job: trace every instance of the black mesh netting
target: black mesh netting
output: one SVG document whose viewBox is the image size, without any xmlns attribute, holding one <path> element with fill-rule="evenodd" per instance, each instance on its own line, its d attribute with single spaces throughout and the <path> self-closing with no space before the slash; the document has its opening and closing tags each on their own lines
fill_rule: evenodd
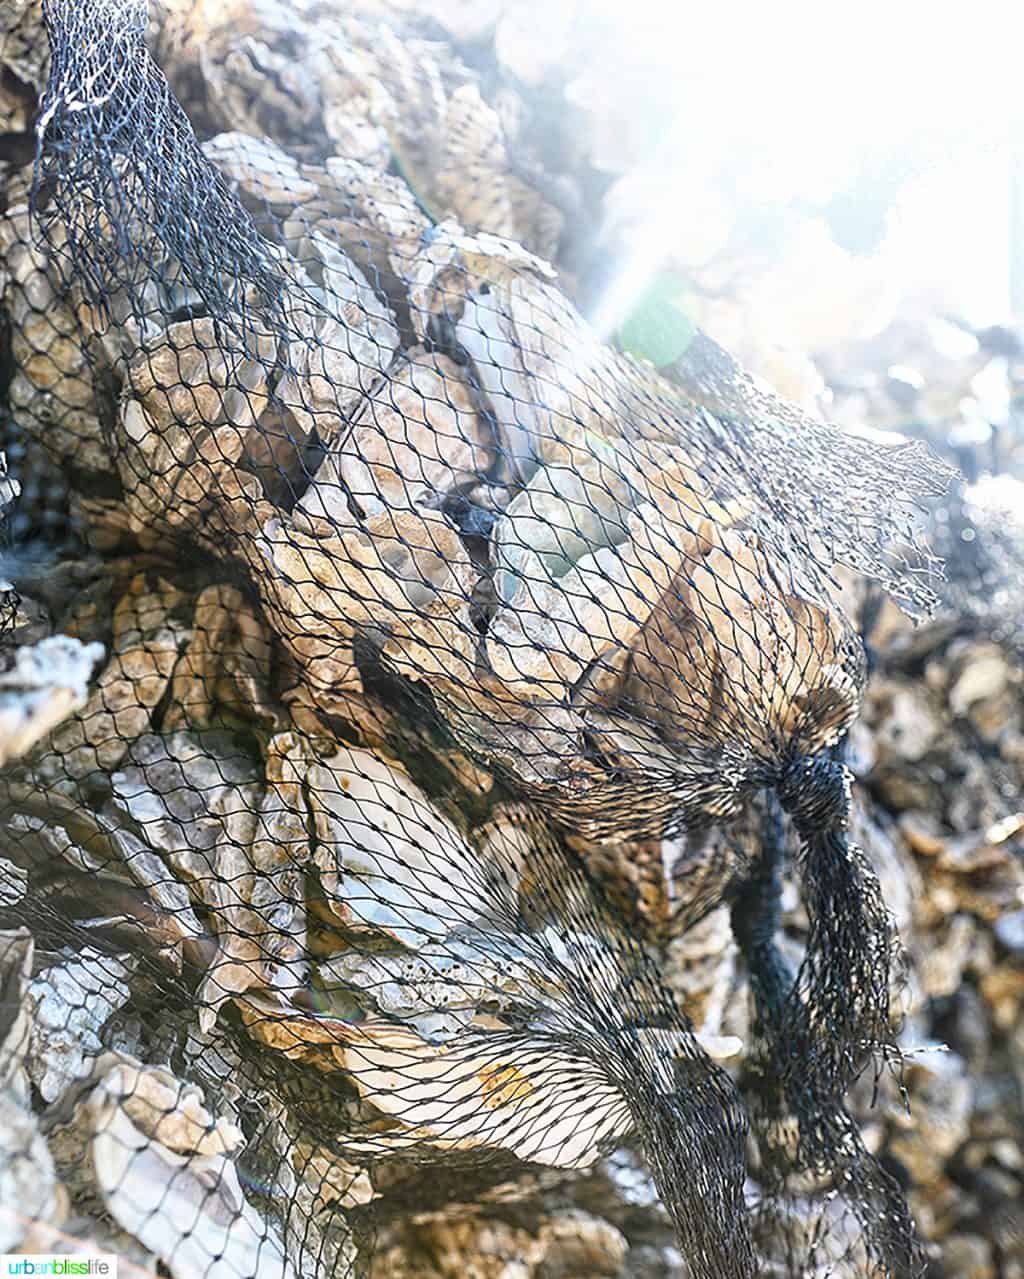
<svg viewBox="0 0 1024 1279">
<path fill-rule="evenodd" d="M 156 1258 L 174 1277 L 400 1275 L 393 1244 L 416 1215 L 490 1194 L 524 1168 L 578 1170 L 631 1139 L 643 1150 L 693 1277 L 915 1275 L 921 1266 L 899 1187 L 867 1152 L 843 1098 L 861 1072 L 893 1061 L 897 942 L 871 866 L 847 837 L 848 785 L 841 748 L 864 685 L 863 645 L 839 607 L 829 570 L 840 562 L 876 580 L 913 611 L 929 607 L 931 561 L 915 540 L 916 504 L 948 479 L 918 448 L 884 449 L 805 418 L 760 388 L 702 336 L 661 376 L 596 339 L 542 259 L 503 234 L 480 196 L 476 216 L 438 221 L 404 165 L 382 172 L 322 108 L 323 131 L 269 138 L 258 109 L 202 144 L 145 47 L 146 5 L 138 0 L 51 0 L 46 13 L 53 63 L 39 118 L 36 166 L 9 172 L 0 236 L 10 359 L 4 672 L 1 676 L 0 1115 L 10 1241 L 44 1230 L 59 1183 L 107 1224 L 106 1244 L 131 1259 Z M 679 930 L 727 902 L 755 1003 L 749 1044 L 694 1022 L 662 981 L 641 908 L 651 843 L 720 825 L 677 885 Z M 228 113 L 244 74 L 264 74 L 268 98 L 347 76 L 371 93 L 325 15 L 321 46 L 276 63 L 228 7 L 204 45 L 238 73 L 207 111 Z M 802 955 L 778 945 L 782 873 L 797 878 L 809 926 Z M 406 122 L 405 159 L 427 145 Z"/>
</svg>

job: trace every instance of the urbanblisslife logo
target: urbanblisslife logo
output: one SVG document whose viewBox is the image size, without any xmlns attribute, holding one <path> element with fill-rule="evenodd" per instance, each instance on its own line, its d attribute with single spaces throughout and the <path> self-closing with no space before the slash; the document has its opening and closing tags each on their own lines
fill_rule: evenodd
<svg viewBox="0 0 1024 1279">
<path fill-rule="evenodd" d="M 29 1276 L 33 1279 L 52 1276 L 95 1276 L 101 1279 L 117 1279 L 117 1258 L 113 1256 L 81 1254 L 2 1254 L 0 1258 L 0 1279 L 4 1279 L 8 1276 Z"/>
</svg>

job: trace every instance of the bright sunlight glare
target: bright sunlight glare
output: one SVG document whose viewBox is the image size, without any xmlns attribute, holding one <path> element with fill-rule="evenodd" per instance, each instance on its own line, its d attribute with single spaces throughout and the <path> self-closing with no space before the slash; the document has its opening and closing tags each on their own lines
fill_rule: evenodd
<svg viewBox="0 0 1024 1279">
<path fill-rule="evenodd" d="M 576 64 L 566 97 L 600 122 L 609 169 L 623 175 L 606 201 L 605 241 L 616 246 L 617 263 L 591 313 L 603 336 L 612 333 L 665 262 L 663 245 L 684 246 L 688 268 L 704 268 L 737 230 L 736 221 L 779 207 L 813 216 L 849 204 L 848 223 L 870 219 L 873 194 L 900 187 L 863 268 L 884 275 L 894 289 L 927 293 L 981 324 L 1003 319 L 1008 308 L 1008 157 L 1022 139 L 1016 60 L 1024 22 L 1007 8 L 992 6 L 987 20 L 974 7 L 970 23 L 938 22 L 934 6 L 724 6 L 710 11 L 670 0 L 638 0 L 628 5 L 602 0 L 579 4 L 543 5 L 552 34 L 552 58 L 572 45 Z M 849 226 L 855 249 L 867 229 Z"/>
</svg>

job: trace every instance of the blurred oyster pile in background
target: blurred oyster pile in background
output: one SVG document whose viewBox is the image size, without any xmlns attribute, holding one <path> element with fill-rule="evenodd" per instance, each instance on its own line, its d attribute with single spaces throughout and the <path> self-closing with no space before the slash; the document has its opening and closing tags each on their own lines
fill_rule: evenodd
<svg viewBox="0 0 1024 1279">
<path fill-rule="evenodd" d="M 0 277 L 8 462 L 32 483 L 11 520 L 16 541 L 32 535 L 30 563 L 11 556 L 0 702 L 0 759 L 31 763 L 3 792 L 19 855 L 0 846 L 0 911 L 19 902 L 35 866 L 61 861 L 39 900 L 38 928 L 0 931 L 0 1250 L 107 1247 L 151 1270 L 162 1260 L 174 1274 L 342 1274 L 359 1246 L 359 1210 L 380 1198 L 409 1206 L 379 1223 L 372 1275 L 394 1279 L 612 1277 L 686 1279 L 668 1216 L 629 1141 L 599 1160 L 595 1142 L 629 1130 L 613 1095 L 581 1135 L 573 1090 L 532 1103 L 563 1116 L 558 1159 L 499 1130 L 487 1143 L 550 1167 L 454 1168 L 443 1186 L 410 1162 L 386 1186 L 314 1139 L 318 1115 L 341 1113 L 353 1141 L 407 1136 L 388 1108 L 387 1072 L 397 1057 L 424 1064 L 413 1127 L 430 1129 L 430 1065 L 472 1023 L 504 1016 L 533 984 L 527 957 L 488 944 L 481 928 L 496 887 L 478 868 L 493 863 L 539 874 L 529 824 L 511 803 L 479 828 L 492 780 L 453 744 L 430 744 L 436 775 L 416 776 L 415 728 L 405 758 L 385 758 L 388 711 L 336 659 L 340 583 L 289 574 L 289 552 L 316 549 L 340 473 L 365 510 L 411 539 L 419 607 L 432 609 L 454 698 L 465 697 L 468 635 L 448 616 L 473 567 L 456 537 L 446 557 L 419 555 L 414 533 L 455 497 L 490 515 L 500 556 L 493 636 L 514 654 L 523 620 L 522 528 L 540 502 L 548 514 L 579 496 L 557 491 L 543 457 L 517 500 L 479 487 L 518 484 L 531 426 L 510 406 L 507 314 L 450 295 L 457 256 L 517 308 L 503 254 L 544 288 L 553 263 L 562 289 L 601 336 L 661 368 L 677 363 L 703 328 L 790 402 L 844 425 L 925 440 L 966 475 L 927 533 L 948 572 L 938 612 L 917 628 L 852 571 L 841 580 L 848 613 L 867 643 L 872 676 L 848 754 L 856 778 L 854 832 L 879 874 L 906 948 L 906 1097 L 888 1080 L 874 1108 L 870 1078 L 855 1099 L 871 1148 L 906 1186 L 937 1279 L 1023 1279 L 1024 1249 L 1024 342 L 1012 324 L 977 325 L 943 296 L 895 288 L 884 258 L 889 215 L 925 162 L 898 139 L 872 171 L 761 185 L 759 203 L 681 115 L 671 70 L 623 39 L 621 21 L 573 6 L 484 0 L 167 0 L 152 9 L 152 46 L 212 159 L 256 218 L 289 210 L 281 244 L 339 310 L 307 316 L 308 327 L 348 325 L 351 366 L 306 367 L 302 392 L 276 387 L 292 418 L 276 431 L 264 403 L 258 439 L 223 423 L 224 392 L 194 410 L 210 433 L 183 440 L 153 360 L 173 355 L 176 378 L 206 358 L 157 332 L 130 335 L 149 348 L 119 422 L 118 467 L 159 472 L 161 484 L 116 502 L 100 482 L 68 501 L 55 463 L 100 477 L 114 469 L 67 300 L 25 249 L 33 122 L 47 70 L 39 4 L 13 0 L 0 17 Z M 750 1039 L 747 986 L 724 906 L 693 920 L 755 836 L 747 808 L 718 827 L 673 839 L 579 841 L 579 850 L 630 920 L 713 1052 L 743 1071 L 733 1049 Z M 288 513 L 288 536 L 252 544 L 278 574 L 263 605 L 294 659 L 293 684 L 279 700 L 266 683 L 270 635 L 237 587 L 163 562 L 152 519 L 186 518 L 213 483 L 227 486 L 240 458 L 271 515 L 299 464 L 324 471 Z M 457 885 L 451 917 L 418 918 L 399 882 L 355 905 L 388 856 L 345 842 L 360 802 L 394 815 L 412 873 Z M 255 1043 L 324 1074 L 322 1094 L 309 1096 L 306 1073 L 283 1098 L 247 1088 L 246 1066 L 209 1034 L 219 1005 L 233 998 Z M 201 1016 L 156 1027 L 134 1012 L 152 976 L 139 959 L 139 933 L 158 939 L 162 963 L 203 971 Z M 574 684 L 602 640 L 555 627 L 536 669 L 508 658 L 505 684 Z M 511 473 L 498 476 L 465 373 L 426 343 L 426 326 L 450 323 L 485 381 Z M 639 560 L 663 496 L 629 487 L 629 500 L 598 515 Z M 353 448 L 323 435 L 317 378 L 352 386 Z M 588 588 L 585 557 L 559 543 L 536 552 L 553 591 Z M 453 952 L 432 953 L 429 937 L 462 932 L 462 987 L 488 992 L 435 1011 Z M 333 1034 L 321 1045 L 272 991 L 309 985 Z M 360 1096 L 331 1086 L 338 1040 L 372 1066 Z M 533 1061 L 529 1044 L 479 1083 L 484 1096 L 523 1086 Z M 50 948 L 49 913 L 76 903 L 84 939 L 81 949 Z M 237 536 L 252 503 L 245 491 L 203 523 L 203 537 Z M 390 937 L 374 962 L 338 951 L 339 929 Z M 314 898 L 276 848 L 305 844 L 322 893 Z M 241 718 L 262 741 L 262 758 L 240 757 L 224 724 Z M 785 887 L 786 932 L 795 954 L 808 927 L 794 888 Z M 377 403 L 373 378 L 402 344 L 410 358 Z M 325 689 L 356 737 L 338 742 L 324 728 Z M 74 801 L 100 772 L 110 779 L 95 818 Z M 260 400 L 258 366 L 220 371 Z M 84 529 L 106 559 L 97 564 L 67 530 Z M 433 1134 L 456 1149 L 480 1139 L 476 1132 Z M 291 937 L 295 945 L 243 947 L 252 937 Z M 234 846 L 247 850 L 236 866 L 210 863 Z M 640 624 L 635 653 L 658 667 Z M 714 511 L 725 538 L 736 512 Z M 344 796 L 322 781 L 349 777 Z"/>
</svg>

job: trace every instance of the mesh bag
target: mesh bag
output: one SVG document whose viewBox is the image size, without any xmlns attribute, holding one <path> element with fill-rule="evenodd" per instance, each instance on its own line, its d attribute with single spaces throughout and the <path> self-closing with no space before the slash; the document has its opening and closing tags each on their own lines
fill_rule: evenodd
<svg viewBox="0 0 1024 1279">
<path fill-rule="evenodd" d="M 862 698 L 864 646 L 838 605 L 832 565 L 852 566 L 919 613 L 930 606 L 933 563 L 916 541 L 917 505 L 949 480 L 917 447 L 883 449 L 806 418 L 761 388 L 703 336 L 662 375 L 597 340 L 543 259 L 508 235 L 512 210 L 485 202 L 440 222 L 409 173 L 426 142 L 406 121 L 402 172 L 383 173 L 332 115 L 327 87 L 373 89 L 355 59 L 352 30 L 310 4 L 296 12 L 322 39 L 281 64 L 228 6 L 203 36 L 227 78 L 207 112 L 234 125 L 200 142 L 147 49 L 144 2 L 55 0 L 45 7 L 52 59 L 33 168 L 10 172 L 0 233 L 10 344 L 10 570 L 2 683 L 2 1093 L 9 1243 L 44 1240 L 62 1187 L 109 1224 L 109 1246 L 184 1276 L 399 1274 L 390 1245 L 409 1221 L 535 1168 L 580 1170 L 636 1134 L 693 1276 L 918 1274 L 921 1260 L 899 1187 L 867 1152 L 843 1098 L 865 1067 L 899 1059 L 893 1039 L 897 946 L 873 870 L 846 834 L 850 790 L 841 745 Z M 652 844 L 719 824 L 718 856 L 699 856 L 681 883 L 680 931 L 726 902 L 750 980 L 753 1032 L 741 1065 L 732 1038 L 696 1026 L 664 983 L 642 918 L 643 868 Z M 253 70 L 308 96 L 324 131 L 272 131 L 258 108 L 239 109 L 239 86 Z M 787 851 L 809 920 L 805 949 L 795 960 L 778 944 L 780 887 Z M 416 40 L 385 45 L 419 90 Z M 636 871 L 632 896 L 601 861 L 607 849 Z M 483 184 L 492 154 L 463 145 Z"/>
</svg>

